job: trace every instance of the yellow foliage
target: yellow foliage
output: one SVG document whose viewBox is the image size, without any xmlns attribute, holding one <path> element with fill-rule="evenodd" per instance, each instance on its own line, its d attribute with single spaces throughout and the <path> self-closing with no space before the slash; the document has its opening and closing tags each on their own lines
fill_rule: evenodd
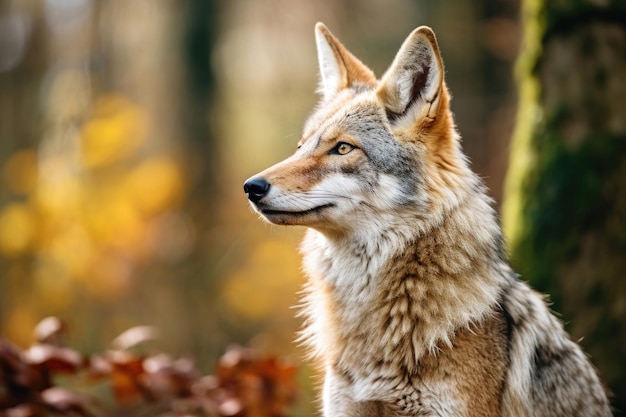
<svg viewBox="0 0 626 417">
<path fill-rule="evenodd" d="M 0 251 L 9 256 L 13 256 L 21 254 L 30 249 L 34 240 L 36 228 L 36 218 L 32 210 L 27 204 L 21 203 L 12 203 L 2 208 L 0 212 Z"/>
<path fill-rule="evenodd" d="M 4 166 L 2 171 L 3 181 L 10 190 L 15 193 L 21 195 L 25 195 L 32 191 L 36 185 L 38 173 L 37 156 L 35 151 L 31 149 L 27 149 L 16 153 L 10 157 Z"/>
<path fill-rule="evenodd" d="M 76 178 L 62 178 L 57 181 L 40 180 L 36 188 L 33 193 L 33 205 L 40 211 L 42 216 L 49 220 L 68 219 L 75 221 L 81 210 L 83 191 L 80 181 Z"/>
<path fill-rule="evenodd" d="M 277 240 L 267 240 L 259 243 L 245 263 L 228 278 L 223 289 L 223 297 L 230 307 L 245 318 L 254 319 L 262 319 L 274 316 L 280 316 L 296 303 L 295 295 L 299 286 L 299 257 L 291 243 Z"/>
<path fill-rule="evenodd" d="M 45 311 L 63 311 L 70 306 L 75 296 L 75 286 L 70 277 L 63 269 L 63 265 L 57 263 L 49 259 L 40 259 L 34 271 L 34 292 L 37 296 L 38 303 L 40 308 Z"/>
<path fill-rule="evenodd" d="M 58 264 L 63 266 L 66 273 L 73 277 L 77 277 L 88 276 L 92 264 L 95 256 L 92 241 L 80 224 L 75 223 L 66 227 L 57 234 L 46 249 L 46 254 Z"/>
<path fill-rule="evenodd" d="M 133 170 L 128 176 L 125 185 L 124 185 L 129 198 L 135 205 L 138 209 L 147 214 L 152 214 L 164 211 L 174 206 L 180 202 L 184 192 L 184 180 L 180 168 L 176 162 L 169 158 L 163 157 L 155 157 L 146 160 Z"/>
<path fill-rule="evenodd" d="M 99 257 L 92 263 L 92 268 L 89 275 L 85 276 L 84 287 L 90 295 L 98 299 L 109 301 L 114 301 L 127 292 L 132 282 L 133 265 L 132 260 L 117 253 L 101 253 Z"/>
<path fill-rule="evenodd" d="M 118 189 L 108 189 L 102 191 L 93 198 L 86 211 L 85 222 L 93 238 L 99 245 L 119 247 L 128 247 L 139 238 L 137 236 L 144 232 L 144 227 L 143 220 L 132 203 L 125 198 L 123 193 Z"/>
<path fill-rule="evenodd" d="M 87 167 L 95 168 L 109 165 L 133 154 L 146 138 L 148 125 L 147 118 L 143 110 L 122 96 L 110 95 L 99 99 L 95 106 L 93 117 L 85 125 L 82 130 L 82 147 L 84 163 Z"/>
<path fill-rule="evenodd" d="M 5 335 L 8 339 L 21 346 L 26 346 L 33 342 L 32 330 L 40 320 L 39 312 L 34 310 L 31 305 L 21 304 L 11 310 L 3 323 L 6 333 Z"/>
<path fill-rule="evenodd" d="M 111 94 L 97 100 L 89 118 L 80 131 L 81 160 L 76 164 L 75 155 L 60 153 L 46 156 L 39 161 L 35 150 L 28 149 L 14 154 L 1 169 L 3 181 L 11 192 L 24 197 L 24 202 L 14 202 L 0 207 L 0 254 L 10 257 L 34 255 L 21 291 L 27 291 L 36 297 L 41 308 L 60 312 L 70 307 L 81 288 L 96 299 L 113 300 L 127 292 L 142 265 L 154 258 L 154 224 L 167 212 L 174 212 L 184 197 L 186 179 L 179 161 L 159 154 L 143 155 L 141 147 L 148 137 L 148 121 L 144 110 L 123 96 Z M 18 319 L 25 322 L 26 313 L 15 310 Z M 29 322 L 26 329 L 34 324 Z"/>
</svg>

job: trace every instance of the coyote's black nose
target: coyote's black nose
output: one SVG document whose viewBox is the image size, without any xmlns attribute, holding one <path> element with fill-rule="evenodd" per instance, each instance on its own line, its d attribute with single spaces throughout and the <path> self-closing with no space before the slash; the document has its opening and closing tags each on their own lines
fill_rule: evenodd
<svg viewBox="0 0 626 417">
<path fill-rule="evenodd" d="M 263 198 L 269 191 L 271 185 L 265 179 L 261 178 L 252 178 L 244 183 L 244 192 L 248 195 L 248 199 L 253 202 L 257 202 Z"/>
</svg>

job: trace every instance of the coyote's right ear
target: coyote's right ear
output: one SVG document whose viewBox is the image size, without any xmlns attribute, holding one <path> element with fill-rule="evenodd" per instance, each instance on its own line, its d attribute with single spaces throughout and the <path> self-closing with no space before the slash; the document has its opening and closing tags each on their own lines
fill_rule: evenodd
<svg viewBox="0 0 626 417">
<path fill-rule="evenodd" d="M 332 34 L 323 23 L 318 22 L 315 27 L 315 32 L 320 74 L 320 91 L 325 100 L 330 98 L 342 90 L 359 84 L 364 85 L 374 86 L 376 82 L 376 78 L 373 72 L 359 60 L 350 53 Z"/>
<path fill-rule="evenodd" d="M 416 110 L 415 114 L 420 114 L 432 119 L 436 117 L 440 97 L 443 86 L 444 70 L 435 35 L 430 28 L 423 26 L 413 31 L 404 42 L 390 67 L 383 77 L 377 92 L 379 98 L 383 103 L 391 119 L 401 118 L 412 109 Z"/>
</svg>

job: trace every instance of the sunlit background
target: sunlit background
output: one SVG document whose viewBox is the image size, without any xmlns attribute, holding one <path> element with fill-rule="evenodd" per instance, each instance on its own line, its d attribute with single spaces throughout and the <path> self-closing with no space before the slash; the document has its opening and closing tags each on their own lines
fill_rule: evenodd
<svg viewBox="0 0 626 417">
<path fill-rule="evenodd" d="M 86 353 L 101 348 L 124 329 L 141 323 L 158 327 L 164 347 L 176 354 L 192 354 L 206 370 L 229 343 L 241 343 L 299 360 L 301 353 L 293 342 L 299 323 L 292 308 L 303 280 L 297 246 L 304 230 L 267 226 L 249 209 L 241 186 L 246 178 L 293 152 L 304 120 L 316 102 L 317 67 L 313 28 L 321 20 L 358 56 L 380 76 L 407 34 L 421 24 L 431 25 L 438 35 L 457 122 L 475 170 L 483 177 L 500 203 L 516 101 L 512 70 L 520 39 L 517 0 L 486 1 L 370 0 L 366 1 L 204 0 L 4 0 L 0 4 L 0 334 L 22 346 L 31 342 L 33 326 L 42 318 L 53 314 L 69 322 L 71 343 Z"/>
</svg>

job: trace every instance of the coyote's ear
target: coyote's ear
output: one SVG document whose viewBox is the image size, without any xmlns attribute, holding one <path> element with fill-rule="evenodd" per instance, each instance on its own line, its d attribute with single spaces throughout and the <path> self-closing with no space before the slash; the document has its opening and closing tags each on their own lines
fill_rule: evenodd
<svg viewBox="0 0 626 417">
<path fill-rule="evenodd" d="M 374 86 L 376 82 L 376 78 L 372 71 L 346 49 L 332 34 L 323 23 L 320 22 L 315 25 L 315 32 L 320 74 L 320 91 L 324 99 L 330 98 L 342 90 L 359 84 Z"/>
<path fill-rule="evenodd" d="M 404 42 L 390 67 L 381 80 L 377 93 L 379 98 L 384 104 L 391 119 L 395 119 L 404 115 L 412 108 L 419 106 L 418 113 L 430 118 L 435 118 L 443 84 L 444 70 L 435 35 L 430 28 L 423 26 L 413 31 Z"/>
</svg>

